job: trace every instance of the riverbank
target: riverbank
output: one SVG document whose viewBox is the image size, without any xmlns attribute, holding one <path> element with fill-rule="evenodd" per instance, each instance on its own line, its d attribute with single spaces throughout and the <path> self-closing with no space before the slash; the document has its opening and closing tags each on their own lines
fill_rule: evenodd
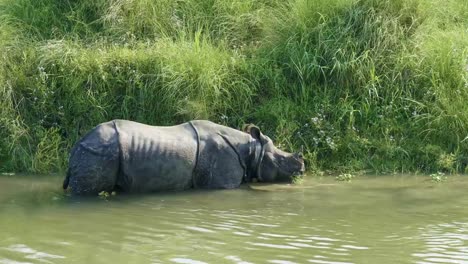
<svg viewBox="0 0 468 264">
<path fill-rule="evenodd" d="M 222 1 L 213 0 L 159 1 L 137 0 L 108 1 L 0 0 L 0 139 L 0 171 L 32 172 L 36 173 L 63 172 L 66 167 L 68 152 L 75 141 L 98 123 L 116 118 L 129 119 L 154 125 L 170 125 L 193 119 L 207 119 L 239 129 L 243 123 L 255 123 L 280 146 L 287 150 L 296 150 L 304 144 L 309 170 L 395 172 L 426 172 L 467 173 L 468 159 L 468 5 L 465 0 L 405 0 L 383 1 L 368 0 Z"/>
</svg>

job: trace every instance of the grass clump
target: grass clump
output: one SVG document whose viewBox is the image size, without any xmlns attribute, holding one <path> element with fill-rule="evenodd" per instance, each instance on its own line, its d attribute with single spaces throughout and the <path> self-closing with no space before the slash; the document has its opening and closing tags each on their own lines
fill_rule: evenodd
<svg viewBox="0 0 468 264">
<path fill-rule="evenodd" d="M 98 123 L 116 118 L 130 119 L 154 125 L 169 125 L 197 118 L 208 119 L 238 128 L 244 123 L 256 123 L 284 149 L 293 151 L 303 144 L 309 170 L 396 172 L 432 172 L 462 173 L 468 170 L 468 31 L 468 4 L 463 0 L 385 0 L 289 0 L 285 1 L 221 0 L 184 1 L 120 0 L 104 1 L 0 0 L 0 138 L 0 171 L 25 171 L 45 173 L 65 170 L 68 151 L 76 140 Z"/>
</svg>

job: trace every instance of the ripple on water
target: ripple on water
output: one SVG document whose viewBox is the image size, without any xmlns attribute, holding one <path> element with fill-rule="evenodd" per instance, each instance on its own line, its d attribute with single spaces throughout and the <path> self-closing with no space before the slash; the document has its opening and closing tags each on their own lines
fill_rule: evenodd
<svg viewBox="0 0 468 264">
<path fill-rule="evenodd" d="M 295 238 L 298 236 L 290 235 L 279 234 L 269 233 L 260 233 L 261 235 L 270 237 L 279 238 Z"/>
<path fill-rule="evenodd" d="M 412 254 L 415 257 L 422 259 L 422 261 L 418 261 L 418 263 L 468 263 L 468 223 L 460 222 L 453 222 L 451 223 L 445 223 L 434 225 L 429 225 L 421 229 L 420 239 L 425 242 L 425 251 Z"/>
<path fill-rule="evenodd" d="M 235 262 L 237 264 L 252 264 L 251 262 L 243 261 L 240 257 L 236 256 L 226 256 L 225 259 L 228 260 Z"/>
<path fill-rule="evenodd" d="M 49 262 L 49 260 L 54 259 L 63 259 L 66 257 L 59 255 L 51 254 L 44 252 L 39 251 L 27 246 L 28 245 L 22 244 L 15 244 L 8 247 L 2 249 L 12 252 L 17 253 L 23 254 L 24 258 L 29 259 L 31 259 L 45 262 Z"/>
<path fill-rule="evenodd" d="M 365 250 L 370 248 L 368 247 L 360 246 L 348 245 L 343 245 L 340 247 L 345 248 L 359 250 Z"/>
<path fill-rule="evenodd" d="M 299 262 L 295 262 L 286 260 L 270 260 L 267 262 L 277 264 L 296 264 Z"/>
<path fill-rule="evenodd" d="M 354 264 L 351 262 L 347 262 L 331 261 L 324 260 L 312 259 L 308 259 L 310 260 L 306 260 L 311 263 L 328 264 Z"/>
<path fill-rule="evenodd" d="M 299 243 L 291 242 L 287 244 L 289 244 L 289 245 L 301 248 L 310 248 L 323 249 L 327 249 L 330 247 L 326 246 L 320 246 L 312 245 L 303 243 Z"/>
<path fill-rule="evenodd" d="M 276 244 L 262 243 L 248 242 L 248 244 L 256 246 L 264 247 L 268 248 L 283 249 L 295 249 L 293 250 L 299 249 L 298 247 L 287 245 Z"/>
<path fill-rule="evenodd" d="M 312 240 L 324 241 L 335 242 L 339 241 L 338 239 L 334 239 L 326 237 L 314 236 L 310 236 L 308 237 L 307 238 L 307 239 Z"/>
<path fill-rule="evenodd" d="M 186 226 L 185 228 L 189 230 L 201 232 L 206 233 L 216 233 L 216 232 L 207 228 L 194 226 Z"/>
<path fill-rule="evenodd" d="M 174 258 L 170 259 L 170 260 L 175 263 L 190 264 L 208 264 L 205 262 L 199 261 L 188 258 Z"/>
<path fill-rule="evenodd" d="M 424 263 L 468 263 L 468 224 L 461 222 L 452 222 L 430 226 L 417 230 L 414 225 L 406 232 L 401 232 L 405 227 L 393 225 L 386 229 L 367 229 L 365 221 L 355 221 L 346 217 L 356 217 L 362 208 L 356 205 L 352 214 L 342 210 L 325 210 L 311 199 L 296 200 L 310 207 L 300 211 L 282 201 L 291 201 L 291 197 L 276 193 L 266 195 L 233 191 L 219 193 L 223 197 L 231 195 L 238 198 L 235 203 L 223 202 L 221 206 L 218 199 L 209 199 L 214 193 L 163 195 L 126 201 L 109 201 L 80 206 L 78 210 L 59 208 L 50 218 L 50 210 L 37 211 L 33 214 L 18 214 L 18 218 L 25 223 L 37 223 L 40 229 L 30 228 L 20 234 L 7 230 L 11 239 L 0 243 L 0 264 L 31 263 L 68 263 L 82 261 L 82 254 L 96 255 L 91 260 L 108 260 L 116 252 L 121 253 L 113 259 L 115 263 L 146 263 L 150 262 L 171 263 L 216 263 L 220 262 L 241 264 L 258 263 L 277 263 L 282 264 L 305 263 L 340 264 L 371 262 L 378 253 L 384 256 L 392 246 L 403 248 L 402 243 L 408 241 L 416 244 L 423 240 L 425 248 L 414 254 L 412 258 Z M 411 258 L 414 247 L 402 253 Z M 56 249 L 58 241 L 66 241 L 60 250 Z M 44 235 L 53 242 L 45 246 Z M 67 221 L 54 221 L 65 214 Z M 398 219 L 406 224 L 407 219 Z M 5 226 L 12 221 L 3 221 Z M 62 255 L 53 255 L 58 251 Z"/>
<path fill-rule="evenodd" d="M 243 232 L 237 231 L 232 233 L 239 236 L 251 236 L 251 234 Z"/>
<path fill-rule="evenodd" d="M 24 262 L 16 261 L 9 259 L 3 258 L 5 259 L 0 259 L 0 264 L 33 264 L 30 262 Z"/>
</svg>

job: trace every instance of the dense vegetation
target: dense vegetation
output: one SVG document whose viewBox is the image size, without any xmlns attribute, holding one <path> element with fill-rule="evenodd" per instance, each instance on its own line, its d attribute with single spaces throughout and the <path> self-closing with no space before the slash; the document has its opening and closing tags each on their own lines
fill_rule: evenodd
<svg viewBox="0 0 468 264">
<path fill-rule="evenodd" d="M 393 172 L 424 171 L 467 172 L 468 152 L 468 0 L 170 0 L 0 0 L 0 171 L 61 172 L 65 169 L 69 150 L 74 142 L 96 124 L 116 118 L 130 119 L 155 125 L 169 125 L 196 118 L 207 119 L 234 127 L 250 122 L 257 124 L 283 148 L 293 150 L 304 144 L 309 170 L 316 170 Z"/>
</svg>

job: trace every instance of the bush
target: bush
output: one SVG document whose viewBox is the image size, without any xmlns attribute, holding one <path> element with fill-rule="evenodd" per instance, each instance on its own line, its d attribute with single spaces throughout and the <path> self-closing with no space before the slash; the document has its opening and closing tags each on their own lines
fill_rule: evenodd
<svg viewBox="0 0 468 264">
<path fill-rule="evenodd" d="M 310 169 L 348 171 L 370 169 L 376 172 L 427 171 L 462 172 L 466 170 L 468 118 L 468 5 L 462 0 L 428 0 L 338 0 L 330 1 L 308 0 L 270 1 L 234 0 L 175 1 L 125 0 L 100 1 L 0 0 L 0 136 L 0 171 L 28 171 L 45 173 L 64 170 L 68 151 L 76 140 L 98 123 L 116 118 L 130 119 L 155 125 L 175 124 L 195 118 L 208 119 L 238 128 L 245 122 L 256 123 L 285 150 L 298 150 L 303 144 Z"/>
</svg>

